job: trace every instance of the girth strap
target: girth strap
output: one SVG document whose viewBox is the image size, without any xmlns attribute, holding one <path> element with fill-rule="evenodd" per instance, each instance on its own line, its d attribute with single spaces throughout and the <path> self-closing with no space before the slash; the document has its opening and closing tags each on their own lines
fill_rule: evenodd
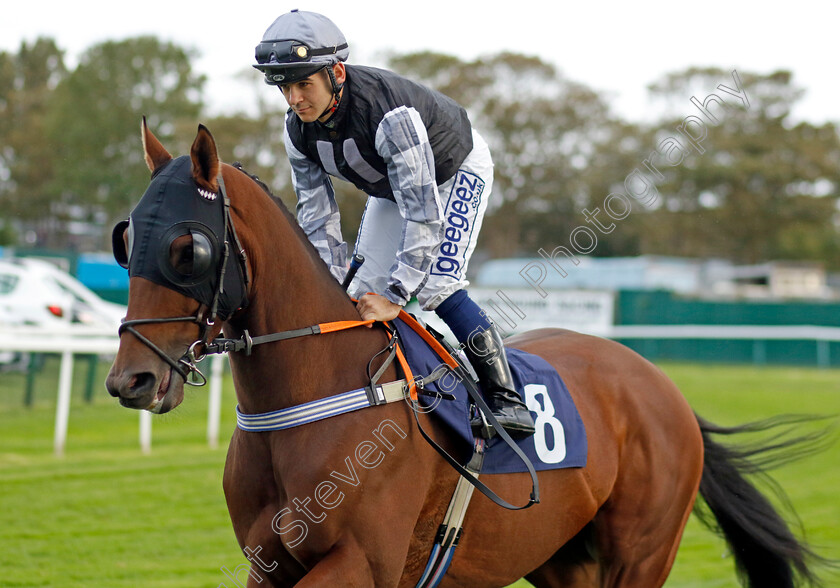
<svg viewBox="0 0 840 588">
<path fill-rule="evenodd" d="M 415 588 L 434 588 L 439 584 L 446 572 L 451 562 L 454 550 L 458 545 L 463 527 L 463 521 L 475 487 L 463 477 L 460 476 L 443 521 L 438 530 L 435 541 L 426 567 Z M 486 440 L 479 438 L 475 438 L 473 457 L 465 468 L 477 480 L 484 462 Z"/>
</svg>

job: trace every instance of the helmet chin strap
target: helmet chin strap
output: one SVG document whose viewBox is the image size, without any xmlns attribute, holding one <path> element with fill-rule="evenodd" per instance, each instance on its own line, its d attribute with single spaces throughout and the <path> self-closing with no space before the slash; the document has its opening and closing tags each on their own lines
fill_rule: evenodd
<svg viewBox="0 0 840 588">
<path fill-rule="evenodd" d="M 340 95 L 343 85 L 339 85 L 334 75 L 333 66 L 327 66 L 326 71 L 329 78 L 333 93 L 333 100 L 331 105 L 325 109 L 323 113 L 317 118 L 320 119 L 328 114 L 331 115 L 336 111 L 339 105 L 341 97 Z"/>
</svg>

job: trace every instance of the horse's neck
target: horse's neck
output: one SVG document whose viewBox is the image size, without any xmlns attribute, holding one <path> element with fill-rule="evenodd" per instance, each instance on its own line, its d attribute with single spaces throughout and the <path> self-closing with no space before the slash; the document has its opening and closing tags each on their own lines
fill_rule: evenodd
<svg viewBox="0 0 840 588">
<path fill-rule="evenodd" d="M 238 222 L 244 246 L 250 258 L 253 275 L 249 307 L 230 325 L 237 331 L 247 330 L 253 336 L 268 334 L 339 320 L 361 320 L 354 305 L 337 285 L 334 279 L 289 217 L 267 198 L 260 198 L 260 204 Z M 365 367 L 373 355 L 386 345 L 386 338 L 382 330 L 358 327 L 344 332 L 307 336 L 255 347 L 250 358 L 238 353 L 232 358 L 238 398 L 243 410 L 249 413 L 275 410 L 364 386 Z"/>
</svg>

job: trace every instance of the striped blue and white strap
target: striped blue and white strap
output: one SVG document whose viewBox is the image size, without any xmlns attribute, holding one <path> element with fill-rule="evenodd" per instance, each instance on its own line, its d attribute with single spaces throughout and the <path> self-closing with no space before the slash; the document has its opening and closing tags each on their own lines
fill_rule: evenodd
<svg viewBox="0 0 840 588">
<path fill-rule="evenodd" d="M 243 414 L 237 405 L 236 410 L 237 428 L 247 432 L 270 432 L 295 427 L 342 414 L 403 399 L 404 395 L 405 379 L 374 386 L 372 393 L 370 388 L 362 388 L 288 408 L 261 414 Z"/>
<path fill-rule="evenodd" d="M 475 487 L 462 476 L 458 481 L 443 521 L 438 530 L 433 548 L 423 573 L 415 588 L 436 588 L 442 580 L 447 571 L 459 541 L 463 527 L 463 522 Z M 483 465 L 486 443 L 483 438 L 475 438 L 473 455 L 465 470 L 478 479 Z"/>
</svg>

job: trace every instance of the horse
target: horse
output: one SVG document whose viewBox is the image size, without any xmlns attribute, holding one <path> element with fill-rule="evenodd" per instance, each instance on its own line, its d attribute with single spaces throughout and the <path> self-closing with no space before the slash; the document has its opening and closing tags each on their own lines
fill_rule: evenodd
<svg viewBox="0 0 840 588">
<path fill-rule="evenodd" d="M 539 471 L 540 502 L 523 510 L 505 510 L 478 493 L 471 502 L 458 546 L 440 586 L 506 586 L 524 577 L 537 587 L 655 588 L 664 585 L 699 491 L 712 514 L 706 522 L 719 528 L 730 545 L 739 572 L 751 586 L 792 586 L 801 579 L 819 583 L 812 569 L 810 548 L 793 534 L 771 504 L 744 476 L 751 467 L 738 450 L 711 438 L 745 429 L 717 427 L 696 415 L 673 382 L 657 367 L 618 342 L 565 330 L 540 329 L 508 338 L 505 345 L 540 357 L 554 367 L 567 385 L 587 431 L 588 455 L 586 467 Z M 329 271 L 288 210 L 256 178 L 220 160 L 212 133 L 200 124 L 189 155 L 174 159 L 142 120 L 143 155 L 153 177 L 181 160 L 188 171 L 185 193 L 161 194 L 160 211 L 177 214 L 178 200 L 199 194 L 211 205 L 224 198 L 227 218 L 212 235 L 189 218 L 173 218 L 172 223 L 186 228 L 161 241 L 150 228 L 123 223 L 115 229 L 115 253 L 130 269 L 129 300 L 118 351 L 106 381 L 107 390 L 125 407 L 163 413 L 180 405 L 196 359 L 220 335 L 246 345 L 228 349 L 238 408 L 245 415 L 284 410 L 368 385 L 371 369 L 380 369 L 383 383 L 400 380 L 398 366 L 382 359 L 390 335 L 382 323 L 361 322 L 354 303 Z M 235 536 L 249 563 L 247 586 L 412 586 L 418 583 L 459 475 L 418 432 L 418 421 L 443 448 L 454 446 L 447 430 L 430 414 L 417 414 L 408 402 L 394 402 L 276 431 L 252 432 L 236 427 L 230 441 L 222 484 Z M 527 473 L 482 475 L 483 481 L 502 497 L 526 496 L 532 485 Z M 300 335 L 251 346 L 255 336 L 292 331 Z M 181 277 L 178 287 L 156 277 L 162 266 Z M 319 334 L 307 325 L 346 324 Z M 145 273 L 132 265 L 145 246 Z M 207 274 L 210 287 L 196 285 L 200 274 Z"/>
</svg>

